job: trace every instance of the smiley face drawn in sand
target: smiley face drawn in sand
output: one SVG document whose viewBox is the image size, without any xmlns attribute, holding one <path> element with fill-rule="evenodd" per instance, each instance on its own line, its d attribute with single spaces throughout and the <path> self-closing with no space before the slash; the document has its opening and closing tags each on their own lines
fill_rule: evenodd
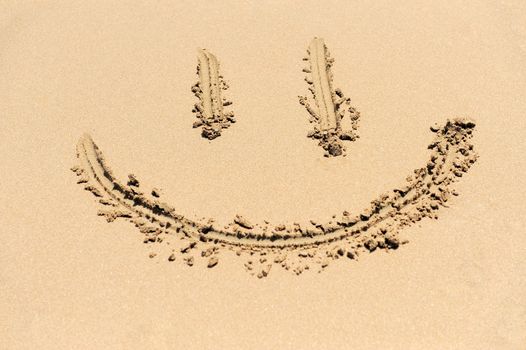
<svg viewBox="0 0 526 350">
<path fill-rule="evenodd" d="M 332 261 L 339 259 L 355 260 L 361 252 L 396 249 L 403 243 L 399 238 L 400 230 L 425 218 L 437 218 L 438 209 L 442 208 L 452 195 L 458 195 L 452 187 L 474 163 L 478 157 L 471 142 L 475 123 L 467 119 L 457 118 L 448 121 L 442 126 L 435 126 L 430 129 L 436 135 L 428 148 L 431 153 L 428 162 L 422 167 L 414 170 L 404 184 L 385 193 L 372 201 L 369 207 L 356 214 L 344 212 L 324 222 L 311 221 L 309 225 L 289 224 L 253 223 L 238 214 L 227 226 L 219 227 L 213 219 L 191 220 L 177 213 L 174 207 L 161 201 L 159 191 L 154 189 L 148 193 L 143 193 L 139 182 L 132 174 L 126 183 L 120 181 L 113 175 L 100 150 L 89 135 L 83 135 L 77 145 L 78 165 L 72 168 L 81 184 L 97 198 L 102 207 L 98 214 L 110 222 L 120 218 L 132 223 L 145 235 L 144 242 L 150 245 L 171 244 L 171 251 L 164 258 L 168 261 L 181 261 L 190 267 L 201 262 L 210 269 L 219 263 L 220 255 L 230 251 L 235 253 L 243 263 L 247 272 L 260 278 L 267 276 L 273 267 L 281 267 L 298 275 L 307 270 L 322 270 Z M 322 135 L 320 145 L 330 152 L 322 143 L 342 140 L 338 121 L 341 117 L 339 106 L 348 100 L 344 98 L 339 104 L 329 104 L 329 110 L 316 102 L 316 111 L 307 104 L 302 103 L 315 114 L 319 126 L 316 130 Z M 313 39 L 308 54 L 326 58 L 326 49 L 321 39 Z M 333 101 L 332 87 L 325 91 L 313 81 L 315 93 L 314 98 L 324 95 L 324 101 Z M 209 112 L 216 108 L 210 105 Z M 210 60 L 204 57 L 205 64 Z"/>
</svg>

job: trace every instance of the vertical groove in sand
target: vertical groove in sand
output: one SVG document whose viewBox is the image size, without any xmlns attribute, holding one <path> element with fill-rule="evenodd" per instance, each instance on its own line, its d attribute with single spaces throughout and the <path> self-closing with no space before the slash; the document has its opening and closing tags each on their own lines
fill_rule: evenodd
<svg viewBox="0 0 526 350">
<path fill-rule="evenodd" d="M 255 224 L 238 215 L 226 226 L 218 227 L 213 219 L 191 220 L 177 213 L 175 208 L 158 200 L 159 193 L 152 191 L 151 195 L 143 194 L 138 180 L 131 174 L 126 185 L 116 179 L 107 165 L 102 154 L 89 135 L 84 135 L 79 141 L 77 147 L 78 166 L 71 168 L 78 175 L 78 183 L 83 185 L 85 189 L 93 193 L 103 207 L 98 214 L 110 222 L 120 217 L 130 221 L 145 235 L 144 243 L 169 246 L 171 250 L 167 257 L 168 261 L 180 260 L 190 267 L 203 258 L 206 266 L 213 269 L 218 263 L 220 254 L 226 251 L 233 251 L 243 260 L 245 269 L 250 273 L 259 277 L 267 277 L 272 266 L 278 266 L 298 274 L 310 269 L 322 270 L 332 261 L 344 257 L 355 260 L 360 252 L 396 249 L 403 243 L 398 236 L 401 229 L 427 217 L 436 218 L 438 209 L 446 204 L 452 195 L 457 195 L 452 186 L 472 165 L 478 157 L 470 141 L 475 125 L 472 121 L 462 119 L 449 120 L 443 127 L 431 128 L 436 135 L 434 140 L 428 147 L 431 151 L 430 159 L 424 167 L 415 170 L 404 185 L 387 192 L 371 202 L 371 206 L 354 215 L 344 212 L 325 223 L 318 223 L 311 221 L 311 225 L 303 226 L 297 223 L 274 225 L 269 223 Z"/>
<path fill-rule="evenodd" d="M 333 79 L 331 68 L 334 61 L 331 57 L 323 39 L 319 38 L 314 38 L 311 42 L 307 50 L 307 56 L 303 59 L 310 64 L 302 70 L 308 75 L 304 78 L 309 86 L 309 90 L 313 96 L 311 101 L 305 96 L 299 96 L 299 103 L 304 106 L 310 115 L 310 122 L 316 124 L 311 132 L 309 132 L 308 137 L 319 140 L 319 144 L 325 151 L 325 157 L 344 155 L 346 150 L 342 142 L 343 140 L 352 141 L 356 140 L 358 136 L 355 131 L 357 128 L 360 115 L 350 104 L 350 98 L 346 98 L 340 89 L 334 89 L 332 85 Z M 351 130 L 342 130 L 341 120 L 347 116 L 350 120 Z"/>
<path fill-rule="evenodd" d="M 321 131 L 336 130 L 340 125 L 339 121 L 336 116 L 332 99 L 332 90 L 329 81 L 329 77 L 327 73 L 328 67 L 326 48 L 323 39 L 315 38 L 312 41 L 309 47 L 309 53 L 311 65 L 313 81 L 313 86 L 315 90 L 315 96 L 319 97 L 315 99 L 319 116 L 319 126 Z"/>
<path fill-rule="evenodd" d="M 232 102 L 227 100 L 222 97 L 222 90 L 227 90 L 228 86 L 220 73 L 218 60 L 213 54 L 204 49 L 198 50 L 198 64 L 197 68 L 198 82 L 192 86 L 192 91 L 199 100 L 195 105 L 193 111 L 198 119 L 193 125 L 193 128 L 202 127 L 201 136 L 210 140 L 220 137 L 222 129 L 228 128 L 235 120 L 233 113 L 224 111 L 224 107 L 232 104 Z"/>
</svg>

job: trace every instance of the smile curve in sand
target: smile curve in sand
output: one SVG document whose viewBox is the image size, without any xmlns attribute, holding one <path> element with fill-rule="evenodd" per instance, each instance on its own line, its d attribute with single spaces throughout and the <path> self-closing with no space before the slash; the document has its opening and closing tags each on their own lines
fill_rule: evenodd
<svg viewBox="0 0 526 350">
<path fill-rule="evenodd" d="M 146 195 L 139 190 L 139 183 L 132 175 L 126 186 L 114 177 L 101 152 L 89 135 L 82 136 L 77 145 L 77 156 L 80 164 L 72 169 L 79 177 L 78 183 L 84 184 L 85 189 L 93 193 L 105 208 L 98 213 L 110 222 L 118 218 L 125 218 L 134 224 L 146 236 L 145 243 L 163 242 L 170 237 L 175 237 L 185 244 L 178 251 L 174 250 L 167 260 L 174 261 L 179 253 L 187 265 L 194 265 L 194 256 L 189 253 L 201 251 L 200 256 L 206 259 L 208 268 L 216 266 L 220 252 L 228 250 L 233 251 L 240 257 L 245 257 L 245 268 L 252 274 L 262 277 L 266 277 L 274 264 L 299 274 L 317 264 L 322 270 L 331 261 L 343 256 L 354 260 L 361 251 L 374 251 L 378 249 L 397 249 L 401 243 L 398 237 L 399 230 L 426 217 L 436 218 L 436 212 L 451 196 L 457 194 L 451 187 L 470 167 L 478 158 L 470 141 L 475 124 L 467 119 L 449 119 L 444 126 L 430 128 L 436 134 L 434 140 L 428 147 L 432 153 L 430 159 L 424 167 L 415 170 L 404 185 L 390 191 L 371 202 L 371 206 L 355 216 L 345 212 L 335 219 L 324 223 L 311 222 L 310 227 L 303 227 L 296 223 L 287 225 L 253 224 L 239 215 L 224 229 L 214 226 L 214 220 L 194 221 L 176 213 L 175 208 L 158 200 L 158 194 Z"/>
</svg>

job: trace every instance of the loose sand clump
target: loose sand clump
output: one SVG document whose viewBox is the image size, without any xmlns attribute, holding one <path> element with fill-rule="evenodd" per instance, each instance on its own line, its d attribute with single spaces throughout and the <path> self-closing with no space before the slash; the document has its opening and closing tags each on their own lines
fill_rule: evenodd
<svg viewBox="0 0 526 350">
<path fill-rule="evenodd" d="M 84 188 L 94 194 L 103 208 L 99 213 L 109 222 L 122 218 L 134 224 L 145 237 L 144 242 L 150 246 L 165 244 L 175 246 L 166 258 L 170 261 L 180 261 L 192 267 L 196 259 L 205 259 L 205 265 L 211 268 L 218 264 L 220 254 L 226 251 L 233 251 L 242 261 L 247 272 L 260 278 L 267 276 L 274 265 L 297 274 L 310 270 L 322 271 L 334 260 L 356 260 L 361 253 L 396 249 L 406 242 L 399 239 L 400 230 L 425 218 L 437 218 L 438 211 L 453 195 L 457 195 L 452 186 L 476 161 L 477 155 L 470 141 L 476 124 L 468 119 L 452 119 L 442 126 L 431 128 L 436 137 L 428 147 L 431 153 L 429 160 L 423 167 L 414 170 L 404 184 L 385 193 L 372 201 L 370 206 L 359 213 L 353 214 L 346 211 L 339 215 L 334 215 L 325 223 L 310 221 L 309 225 L 292 224 L 253 223 L 239 215 L 223 228 L 216 227 L 213 219 L 199 221 L 191 220 L 177 213 L 173 207 L 159 200 L 157 196 L 144 194 L 138 190 L 139 181 L 131 175 L 126 186 L 114 177 L 101 152 L 89 135 L 84 135 L 79 141 L 77 147 L 78 166 L 72 168 Z"/>
</svg>

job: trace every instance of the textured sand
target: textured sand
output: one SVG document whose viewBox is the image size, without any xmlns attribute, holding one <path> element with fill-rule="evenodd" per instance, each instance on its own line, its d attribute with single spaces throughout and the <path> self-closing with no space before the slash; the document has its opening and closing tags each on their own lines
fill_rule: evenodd
<svg viewBox="0 0 526 350">
<path fill-rule="evenodd" d="M 221 130 L 228 128 L 231 124 L 235 122 L 233 112 L 224 112 L 223 108 L 232 104 L 232 101 L 229 101 L 222 97 L 222 90 L 227 90 L 228 86 L 219 70 L 219 62 L 215 56 L 204 49 L 198 50 L 198 61 L 197 74 L 199 79 L 197 83 L 192 86 L 192 91 L 199 100 L 194 106 L 193 111 L 198 119 L 193 125 L 194 128 L 201 127 L 202 130 L 201 135 L 205 138 L 212 140 L 221 135 Z"/>
<path fill-rule="evenodd" d="M 524 4 L 493 5 L 481 2 L 427 3 L 354 2 L 290 4 L 273 3 L 255 4 L 159 1 L 155 6 L 145 2 L 51 1 L 41 4 L 14 2 L 0 4 L 0 160 L 1 294 L 0 349 L 177 348 L 405 348 L 521 349 L 526 342 L 524 179 L 525 51 Z M 118 181 L 146 194 L 151 200 L 169 203 L 180 215 L 199 223 L 202 217 L 215 218 L 219 226 L 256 226 L 267 221 L 274 227 L 310 219 L 323 224 L 335 214 L 359 214 L 385 192 L 402 186 L 408 173 L 426 166 L 434 151 L 426 148 L 433 139 L 429 126 L 459 117 L 473 118 L 477 123 L 470 141 L 480 158 L 450 189 L 457 191 L 438 212 L 439 220 L 425 219 L 400 231 L 399 241 L 410 241 L 396 250 L 375 249 L 373 254 L 360 254 L 358 261 L 334 258 L 320 275 L 314 269 L 296 276 L 274 264 L 267 278 L 258 279 L 245 272 L 245 255 L 181 241 L 174 252 L 160 241 L 144 243 L 144 234 L 124 220 L 107 223 L 112 214 L 95 215 L 102 206 L 75 183 L 80 179 L 68 171 L 78 160 L 73 152 L 81 134 L 91 134 Z M 324 157 L 319 145 L 305 137 L 312 128 L 308 113 L 296 98 L 306 92 L 303 54 L 313 37 L 323 38 L 336 63 L 331 69 L 336 83 L 361 113 L 358 141 L 342 143 L 347 147 L 346 157 Z M 230 86 L 227 97 L 235 103 L 236 122 L 210 143 L 193 128 L 196 98 L 189 90 L 195 82 L 196 48 L 205 48 L 219 59 Z"/>
<path fill-rule="evenodd" d="M 307 62 L 307 66 L 303 68 L 303 72 L 307 73 L 305 80 L 309 85 L 309 90 L 312 96 L 312 102 L 305 96 L 299 96 L 299 103 L 304 106 L 310 115 L 309 122 L 317 124 L 309 133 L 308 137 L 319 140 L 319 144 L 325 151 L 325 157 L 345 155 L 345 148 L 341 141 L 345 140 L 350 141 L 356 140 L 358 136 L 355 131 L 358 126 L 358 122 L 360 115 L 354 107 L 350 106 L 350 98 L 344 96 L 343 91 L 339 88 L 334 88 L 333 75 L 331 68 L 334 62 L 322 38 L 314 38 L 311 42 L 307 50 L 307 56 L 302 59 Z M 349 125 L 350 129 L 344 130 L 342 127 L 342 123 Z"/>
<path fill-rule="evenodd" d="M 372 201 L 369 207 L 354 215 L 346 211 L 324 222 L 318 222 L 310 219 L 307 225 L 296 222 L 288 224 L 264 222 L 255 224 L 238 214 L 230 223 L 223 227 L 218 226 L 214 218 L 191 220 L 178 213 L 176 208 L 157 199 L 159 195 L 155 189 L 146 194 L 135 175 L 130 174 L 126 184 L 115 178 L 101 151 L 87 134 L 80 139 L 77 146 L 78 165 L 71 168 L 78 178 L 77 183 L 93 194 L 102 208 L 97 213 L 111 223 L 121 217 L 132 223 L 145 235 L 143 243 L 157 243 L 169 250 L 168 261 L 174 261 L 177 250 L 187 264 L 193 266 L 194 258 L 187 254 L 197 251 L 208 261 L 207 267 L 215 267 L 218 262 L 218 255 L 224 251 L 235 251 L 237 256 L 244 258 L 246 271 L 259 278 L 267 277 L 272 266 L 276 264 L 298 275 L 316 265 L 322 269 L 328 266 L 330 261 L 345 257 L 356 260 L 361 251 L 373 252 L 378 249 L 397 249 L 402 243 L 398 237 L 401 229 L 414 224 L 425 218 L 438 218 L 436 211 L 446 205 L 452 195 L 459 195 L 452 187 L 469 169 L 479 157 L 470 141 L 476 124 L 469 120 L 458 118 L 448 122 L 442 127 L 434 126 L 430 129 L 437 135 L 428 148 L 433 153 L 425 166 L 414 170 L 406 179 L 406 183 L 386 192 Z M 156 257 L 158 253 L 150 253 L 150 258 Z"/>
</svg>

